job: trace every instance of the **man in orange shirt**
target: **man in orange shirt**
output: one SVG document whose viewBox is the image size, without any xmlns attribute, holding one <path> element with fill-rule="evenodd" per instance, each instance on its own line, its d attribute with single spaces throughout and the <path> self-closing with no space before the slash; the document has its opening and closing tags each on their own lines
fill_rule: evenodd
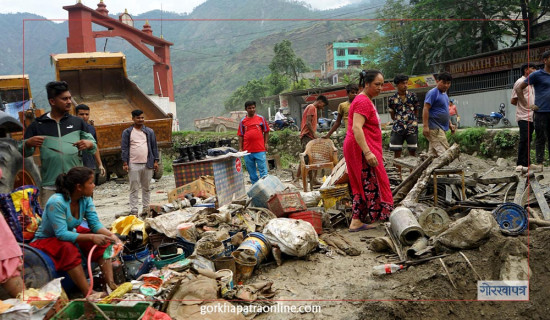
<svg viewBox="0 0 550 320">
<path fill-rule="evenodd" d="M 318 111 L 324 108 L 328 103 L 328 99 L 323 95 L 319 95 L 313 104 L 308 105 L 305 109 L 302 116 L 301 127 L 301 135 L 300 133 L 301 140 L 302 152 L 305 151 L 306 145 L 311 141 L 317 138 L 316 132 L 317 126 L 317 115 Z M 298 182 L 301 176 L 301 166 L 298 167 L 297 175 L 294 182 Z M 316 172 L 315 172 L 311 181 L 316 182 Z"/>
</svg>

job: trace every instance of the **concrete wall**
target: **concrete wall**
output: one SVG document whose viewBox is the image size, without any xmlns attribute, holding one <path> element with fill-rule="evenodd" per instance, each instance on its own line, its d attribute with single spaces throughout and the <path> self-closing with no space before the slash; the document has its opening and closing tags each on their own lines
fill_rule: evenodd
<svg viewBox="0 0 550 320">
<path fill-rule="evenodd" d="M 360 50 L 363 47 L 365 47 L 365 44 L 358 42 L 334 42 L 332 48 L 333 52 L 332 54 L 333 60 L 328 62 L 332 64 L 332 70 L 339 69 L 347 69 L 348 67 L 349 60 L 360 60 L 362 65 L 366 62 L 366 58 L 359 54 L 349 54 L 348 49 L 351 48 L 355 48 Z M 346 67 L 337 67 L 337 60 L 345 61 Z M 337 53 L 338 49 L 345 49 L 345 56 L 338 56 Z"/>
<path fill-rule="evenodd" d="M 506 105 L 505 112 L 506 113 L 505 117 L 511 122 L 512 126 L 517 126 L 517 123 L 515 119 L 516 107 L 510 104 L 511 94 L 512 89 L 502 89 L 493 91 L 462 95 L 454 95 L 450 97 L 454 99 L 457 106 L 457 111 L 461 119 L 461 126 L 473 127 L 475 126 L 474 115 L 476 113 L 489 114 L 492 112 L 498 112 L 500 103 L 504 103 Z M 501 120 L 499 125 L 494 127 L 504 127 Z"/>
</svg>

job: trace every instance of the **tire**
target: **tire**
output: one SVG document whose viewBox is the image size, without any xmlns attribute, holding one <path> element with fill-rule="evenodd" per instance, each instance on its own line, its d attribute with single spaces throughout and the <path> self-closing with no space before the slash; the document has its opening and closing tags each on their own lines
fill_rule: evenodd
<svg viewBox="0 0 550 320">
<path fill-rule="evenodd" d="M 0 167 L 3 173 L 2 177 L 0 180 L 0 193 L 9 193 L 14 189 L 23 185 L 33 185 L 40 188 L 41 183 L 41 179 L 39 171 L 34 161 L 32 156 L 23 159 L 22 155 L 17 148 L 17 143 L 15 140 L 7 138 L 2 138 L 0 141 Z"/>
<path fill-rule="evenodd" d="M 219 124 L 216 128 L 216 132 L 227 132 L 227 129 L 225 125 L 221 124 Z"/>
<path fill-rule="evenodd" d="M 504 125 L 508 127 L 512 126 L 511 125 L 510 121 L 508 119 L 504 118 L 503 121 Z"/>
<path fill-rule="evenodd" d="M 159 164 L 158 162 L 159 169 L 158 171 L 153 173 L 153 179 L 158 180 L 162 177 L 163 173 L 162 155 L 162 154 L 159 150 Z"/>
<path fill-rule="evenodd" d="M 98 186 L 108 181 L 108 174 L 107 171 L 105 176 L 101 176 L 98 172 L 96 175 L 96 179 L 95 183 L 97 187 Z"/>
<path fill-rule="evenodd" d="M 296 131 L 300 131 L 300 128 L 296 125 L 294 124 L 290 126 L 290 130 L 293 131 L 298 132 Z"/>
</svg>

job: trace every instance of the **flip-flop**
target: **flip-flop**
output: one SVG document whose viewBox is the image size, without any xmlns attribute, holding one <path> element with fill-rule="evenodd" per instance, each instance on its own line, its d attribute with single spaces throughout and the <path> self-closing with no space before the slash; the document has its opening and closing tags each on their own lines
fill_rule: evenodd
<svg viewBox="0 0 550 320">
<path fill-rule="evenodd" d="M 362 226 L 354 229 L 348 229 L 349 232 L 357 232 L 366 230 L 375 229 L 376 227 L 370 224 L 363 224 Z"/>
</svg>

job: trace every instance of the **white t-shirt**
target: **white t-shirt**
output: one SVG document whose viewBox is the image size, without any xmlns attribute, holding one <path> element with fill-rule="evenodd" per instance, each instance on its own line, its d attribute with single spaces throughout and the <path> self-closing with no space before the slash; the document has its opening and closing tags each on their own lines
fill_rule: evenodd
<svg viewBox="0 0 550 320">
<path fill-rule="evenodd" d="M 286 118 L 282 113 L 283 112 L 277 112 L 275 116 L 275 121 L 287 119 Z"/>
</svg>

